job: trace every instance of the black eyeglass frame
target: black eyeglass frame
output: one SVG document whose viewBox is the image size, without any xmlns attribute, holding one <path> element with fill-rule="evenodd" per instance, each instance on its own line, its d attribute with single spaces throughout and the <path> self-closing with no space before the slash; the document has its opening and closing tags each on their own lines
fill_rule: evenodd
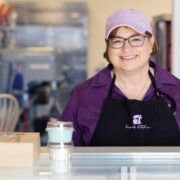
<svg viewBox="0 0 180 180">
<path fill-rule="evenodd" d="M 145 38 L 147 38 L 149 38 L 149 40 L 151 36 L 140 34 L 136 35 L 138 34 L 134 35 L 133 35 L 128 38 L 116 37 L 110 38 L 112 39 L 107 39 L 108 42 L 111 48 L 115 49 L 119 49 L 124 47 L 126 41 L 128 41 L 128 43 L 129 43 L 131 47 L 140 47 L 144 45 Z M 138 36 L 139 36 L 144 38 L 143 41 L 144 42 L 140 45 L 136 46 L 132 45 L 129 39 L 134 37 Z M 114 38 L 124 39 L 123 40 L 123 46 L 121 47 L 115 48 L 111 45 L 113 44 L 111 43 Z"/>
</svg>

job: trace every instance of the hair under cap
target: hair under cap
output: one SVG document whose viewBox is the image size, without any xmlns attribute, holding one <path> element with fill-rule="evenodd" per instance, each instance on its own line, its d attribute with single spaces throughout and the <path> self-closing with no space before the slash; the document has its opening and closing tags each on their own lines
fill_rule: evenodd
<svg viewBox="0 0 180 180">
<path fill-rule="evenodd" d="M 108 39 L 110 33 L 116 28 L 121 26 L 125 26 L 129 27 L 142 34 L 146 32 L 146 31 L 152 34 L 152 29 L 150 24 L 145 15 L 140 11 L 136 9 L 123 9 L 116 12 L 109 16 L 106 23 L 106 27 L 105 38 Z"/>
</svg>

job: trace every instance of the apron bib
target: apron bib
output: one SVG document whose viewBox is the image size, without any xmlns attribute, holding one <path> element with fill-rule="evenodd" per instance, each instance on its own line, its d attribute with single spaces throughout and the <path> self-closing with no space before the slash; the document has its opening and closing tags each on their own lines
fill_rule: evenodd
<svg viewBox="0 0 180 180">
<path fill-rule="evenodd" d="M 115 74 L 112 80 L 110 89 L 107 97 L 104 101 L 99 119 L 95 130 L 89 145 L 92 146 L 176 146 L 180 145 L 180 132 L 176 121 L 173 114 L 176 108 L 176 104 L 174 99 L 167 94 L 157 89 L 155 81 L 153 76 L 149 70 L 148 72 L 157 95 L 157 100 L 144 101 L 134 100 L 121 100 L 112 98 L 112 91 L 114 87 L 116 75 Z M 171 107 L 163 100 L 162 96 L 166 96 L 171 102 Z"/>
</svg>

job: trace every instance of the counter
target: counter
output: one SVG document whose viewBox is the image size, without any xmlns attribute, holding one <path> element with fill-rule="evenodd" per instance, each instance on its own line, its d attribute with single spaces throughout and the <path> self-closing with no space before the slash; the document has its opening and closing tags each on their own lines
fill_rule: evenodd
<svg viewBox="0 0 180 180">
<path fill-rule="evenodd" d="M 50 180 L 48 179 L 57 180 L 63 179 L 74 180 L 107 180 L 111 179 L 114 180 L 161 180 L 159 179 L 168 180 L 180 180 L 180 147 L 74 147 L 72 155 L 72 160 L 69 162 L 62 163 L 49 160 L 48 148 L 43 147 L 37 162 L 33 167 L 0 167 L 0 171 L 1 179 L 6 180 L 22 180 L 30 180 L 34 179 L 41 180 Z"/>
</svg>

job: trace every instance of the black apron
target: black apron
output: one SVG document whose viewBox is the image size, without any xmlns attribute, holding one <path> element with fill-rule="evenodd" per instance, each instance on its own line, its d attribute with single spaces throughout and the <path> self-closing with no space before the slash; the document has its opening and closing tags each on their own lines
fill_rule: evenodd
<svg viewBox="0 0 180 180">
<path fill-rule="evenodd" d="M 112 80 L 110 89 L 107 97 L 104 101 L 101 112 L 100 117 L 93 135 L 89 145 L 92 146 L 176 146 L 180 145 L 180 132 L 176 121 L 173 114 L 176 108 L 176 104 L 173 98 L 167 94 L 157 89 L 155 81 L 153 76 L 150 71 L 148 73 L 151 79 L 152 83 L 157 95 L 157 100 L 144 101 L 132 100 L 121 100 L 112 98 L 112 91 L 114 87 L 115 81 L 115 73 Z M 166 96 L 171 103 L 170 108 L 167 103 L 163 100 L 162 96 Z"/>
</svg>

